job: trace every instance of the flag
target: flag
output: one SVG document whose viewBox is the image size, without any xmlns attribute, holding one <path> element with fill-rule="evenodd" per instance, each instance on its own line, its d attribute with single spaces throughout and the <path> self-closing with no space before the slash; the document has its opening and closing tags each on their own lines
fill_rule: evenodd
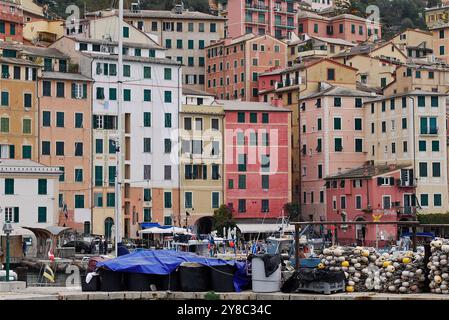
<svg viewBox="0 0 449 320">
<path fill-rule="evenodd" d="M 49 265 L 45 265 L 45 267 L 43 275 L 47 280 L 53 283 L 55 282 L 55 277 L 53 272 Z"/>
<path fill-rule="evenodd" d="M 53 262 L 55 259 L 54 254 L 50 251 L 52 250 L 49 250 L 48 255 L 49 260 L 51 260 Z"/>
</svg>

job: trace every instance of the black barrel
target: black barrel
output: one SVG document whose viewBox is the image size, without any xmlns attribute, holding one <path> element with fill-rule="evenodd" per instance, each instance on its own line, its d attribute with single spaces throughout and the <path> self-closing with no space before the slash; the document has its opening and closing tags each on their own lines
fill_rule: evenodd
<svg viewBox="0 0 449 320">
<path fill-rule="evenodd" d="M 123 291 L 124 289 L 123 278 L 123 273 L 119 272 L 116 272 L 104 269 L 100 269 L 101 285 L 101 291 L 111 292 L 112 291 Z"/>
<path fill-rule="evenodd" d="M 218 266 L 210 267 L 211 273 L 211 278 L 212 290 L 216 292 L 235 292 L 233 278 L 235 269 L 234 266 L 226 265 L 222 266 Z"/>
<path fill-rule="evenodd" d="M 210 271 L 209 267 L 203 266 L 180 266 L 179 269 L 180 287 L 181 291 L 188 292 L 202 292 L 209 291 L 211 287 L 210 275 Z"/>
<path fill-rule="evenodd" d="M 126 290 L 131 291 L 151 291 L 151 284 L 155 284 L 155 280 L 154 276 L 149 274 L 135 273 L 125 273 L 124 276 L 125 286 Z"/>
<path fill-rule="evenodd" d="M 85 292 L 92 292 L 99 291 L 100 287 L 100 280 L 99 276 L 93 276 L 88 284 L 87 282 L 86 284 L 86 275 L 82 276 L 81 277 L 81 283 L 82 291 Z"/>
<path fill-rule="evenodd" d="M 158 275 L 154 276 L 157 278 L 156 284 L 158 292 L 159 291 L 169 291 L 167 290 L 174 291 L 178 291 L 179 289 L 179 272 L 175 271 L 168 275 Z"/>
</svg>

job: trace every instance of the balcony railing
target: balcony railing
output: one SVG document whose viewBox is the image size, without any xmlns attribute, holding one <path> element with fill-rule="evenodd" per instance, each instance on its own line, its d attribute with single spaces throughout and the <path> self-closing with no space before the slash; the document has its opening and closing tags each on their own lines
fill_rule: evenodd
<svg viewBox="0 0 449 320">
<path fill-rule="evenodd" d="M 297 28 L 293 25 L 288 24 L 284 22 L 282 22 L 276 21 L 275 23 L 275 27 L 290 29 L 295 29 Z"/>
<path fill-rule="evenodd" d="M 416 181 L 414 179 L 410 180 L 404 180 L 398 179 L 397 182 L 397 186 L 401 188 L 416 188 Z"/>
<path fill-rule="evenodd" d="M 249 10 L 262 11 L 268 11 L 268 6 L 264 5 L 254 4 L 248 4 L 248 2 L 245 6 L 245 8 Z"/>
<path fill-rule="evenodd" d="M 398 216 L 415 216 L 417 212 L 417 207 L 413 206 L 405 206 L 407 207 L 402 207 L 397 209 Z"/>
</svg>

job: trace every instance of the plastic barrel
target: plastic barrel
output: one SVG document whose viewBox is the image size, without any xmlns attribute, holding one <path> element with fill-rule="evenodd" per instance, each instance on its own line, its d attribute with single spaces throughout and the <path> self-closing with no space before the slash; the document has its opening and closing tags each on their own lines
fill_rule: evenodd
<svg viewBox="0 0 449 320">
<path fill-rule="evenodd" d="M 82 276 L 81 277 L 81 283 L 82 291 L 85 292 L 91 292 L 98 291 L 100 288 L 100 281 L 99 276 L 93 276 L 90 282 L 88 283 L 86 283 L 86 275 Z"/>
<path fill-rule="evenodd" d="M 151 291 L 151 284 L 154 284 L 155 282 L 154 276 L 149 274 L 133 273 L 125 273 L 124 276 L 125 288 L 129 291 Z"/>
<path fill-rule="evenodd" d="M 265 276 L 265 267 L 264 263 L 262 259 L 258 257 L 254 257 L 252 260 L 252 291 L 258 293 L 266 293 L 279 292 L 281 285 L 281 268 L 280 264 L 275 272 L 268 277 Z"/>
<path fill-rule="evenodd" d="M 104 269 L 100 269 L 101 285 L 101 291 L 107 291 L 105 292 L 116 291 L 122 291 L 124 290 L 123 279 L 123 274 L 120 272 L 116 272 Z"/>
<path fill-rule="evenodd" d="M 202 292 L 209 291 L 211 286 L 210 283 L 210 269 L 205 266 L 180 266 L 179 269 L 180 285 L 181 291 L 188 292 Z"/>
<path fill-rule="evenodd" d="M 211 274 L 211 278 L 212 290 L 216 292 L 235 292 L 233 279 L 234 273 L 234 266 L 226 265 L 222 266 L 218 266 L 210 267 Z"/>
<path fill-rule="evenodd" d="M 179 272 L 175 271 L 168 275 L 156 275 L 155 277 L 157 278 L 156 282 L 156 286 L 158 291 L 169 291 L 167 290 L 174 291 L 178 291 L 179 289 Z"/>
</svg>

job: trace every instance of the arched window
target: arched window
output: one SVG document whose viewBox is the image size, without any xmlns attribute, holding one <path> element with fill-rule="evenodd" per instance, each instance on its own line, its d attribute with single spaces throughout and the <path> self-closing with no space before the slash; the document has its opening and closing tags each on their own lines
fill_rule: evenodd
<svg viewBox="0 0 449 320">
<path fill-rule="evenodd" d="M 114 224 L 114 222 L 112 218 L 109 217 L 105 219 L 104 226 L 104 234 L 106 239 L 110 239 L 111 237 L 111 231 L 112 227 Z"/>
</svg>

